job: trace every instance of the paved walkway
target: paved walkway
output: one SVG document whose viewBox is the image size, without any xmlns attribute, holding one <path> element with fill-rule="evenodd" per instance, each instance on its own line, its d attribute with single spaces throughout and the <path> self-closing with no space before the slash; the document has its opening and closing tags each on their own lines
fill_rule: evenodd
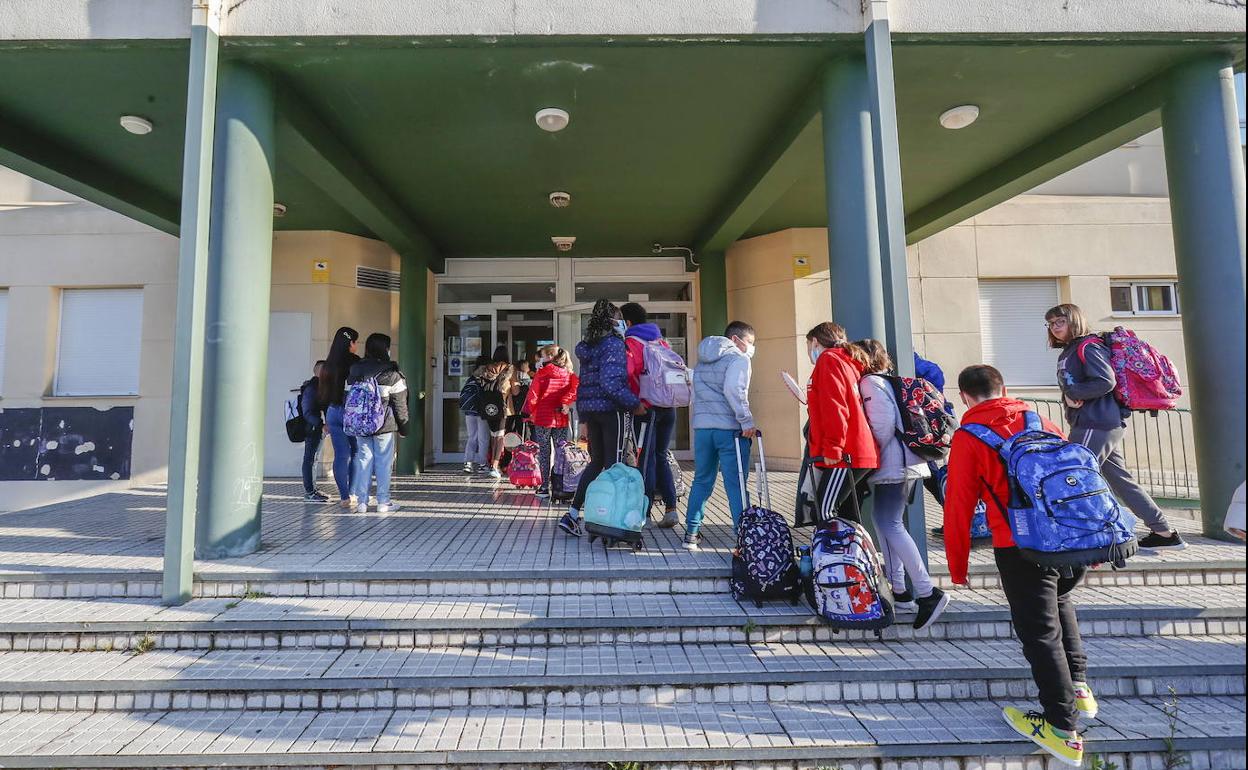
<svg viewBox="0 0 1248 770">
<path fill-rule="evenodd" d="M 562 506 L 552 506 L 504 482 L 465 477 L 457 468 L 441 467 L 421 476 L 396 479 L 393 493 L 404 509 L 394 514 L 350 514 L 336 505 L 305 504 L 298 481 L 272 480 L 265 483 L 261 550 L 242 558 L 196 561 L 197 575 L 238 577 L 354 575 L 363 578 L 403 577 L 418 574 L 434 577 L 576 576 L 591 573 L 603 576 L 726 575 L 732 539 L 725 497 L 719 489 L 708 505 L 702 550 L 693 554 L 680 547 L 683 525 L 671 530 L 648 529 L 646 550 L 606 549 L 565 535 L 554 526 Z M 162 568 L 165 493 L 163 487 L 151 487 L 0 515 L 0 578 L 26 574 L 151 573 Z M 1200 538 L 1196 521 L 1178 515 L 1177 521 L 1192 545 L 1185 551 L 1141 556 L 1139 562 L 1244 566 L 1244 548 Z M 794 508 L 796 473 L 770 473 L 773 507 L 787 513 Z M 933 573 L 945 573 L 940 540 L 930 541 Z M 971 558 L 977 566 L 988 567 L 991 549 L 978 547 Z M 939 525 L 940 511 L 929 504 L 928 526 Z"/>
</svg>

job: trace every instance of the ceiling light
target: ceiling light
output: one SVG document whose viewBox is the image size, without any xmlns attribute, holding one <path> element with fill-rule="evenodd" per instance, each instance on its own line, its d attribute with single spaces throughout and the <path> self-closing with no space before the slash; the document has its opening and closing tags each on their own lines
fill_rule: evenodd
<svg viewBox="0 0 1248 770">
<path fill-rule="evenodd" d="M 539 127 L 548 132 L 557 132 L 563 129 L 568 125 L 570 118 L 567 112 L 558 108 L 543 108 L 536 113 L 535 120 Z"/>
<path fill-rule="evenodd" d="M 284 204 L 276 201 L 273 205 L 273 216 L 278 218 L 286 216 L 287 211 L 287 206 Z"/>
<path fill-rule="evenodd" d="M 151 121 L 143 117 L 132 115 L 124 115 L 119 118 L 119 122 L 122 127 L 131 134 L 140 135 L 145 135 L 149 133 L 153 130 L 153 125 Z"/>
<path fill-rule="evenodd" d="M 975 122 L 979 116 L 980 110 L 977 105 L 960 105 L 947 110 L 940 115 L 939 120 L 941 126 L 947 129 L 954 130 L 965 128 Z"/>
<path fill-rule="evenodd" d="M 549 193 L 549 200 L 552 207 L 559 208 L 565 208 L 569 206 L 571 202 L 571 197 L 569 193 L 560 191 Z"/>
<path fill-rule="evenodd" d="M 571 250 L 576 240 L 576 236 L 552 236 L 551 239 L 558 251 L 563 252 L 567 252 Z"/>
</svg>

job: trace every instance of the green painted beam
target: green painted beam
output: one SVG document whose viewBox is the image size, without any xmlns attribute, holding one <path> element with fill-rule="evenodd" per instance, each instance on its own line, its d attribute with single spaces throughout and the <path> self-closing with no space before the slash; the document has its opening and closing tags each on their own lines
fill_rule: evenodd
<svg viewBox="0 0 1248 770">
<path fill-rule="evenodd" d="M 1158 76 L 1136 87 L 1053 132 L 1044 138 L 907 216 L 907 243 L 915 243 L 973 216 L 1160 127 L 1161 121 L 1160 109 L 1165 97 L 1168 76 Z"/>
<path fill-rule="evenodd" d="M 391 193 L 386 190 L 374 173 L 360 162 L 357 155 L 298 97 L 288 84 L 279 90 L 278 145 L 283 161 L 292 165 L 305 177 L 400 254 L 419 254 L 435 260 L 439 251 Z"/>
<path fill-rule="evenodd" d="M 776 127 L 767 143 L 757 154 L 756 160 L 750 164 L 730 194 L 702 228 L 694 246 L 695 255 L 705 252 L 722 252 L 743 235 L 808 169 L 807 155 L 801 148 L 817 147 L 820 139 L 818 128 L 820 113 L 819 89 L 814 86 L 804 90 L 804 96 L 788 111 L 782 123 Z"/>
<path fill-rule="evenodd" d="M 721 252 L 704 252 L 699 255 L 699 330 L 702 337 L 722 334 L 728 322 L 725 254 Z"/>
<path fill-rule="evenodd" d="M 429 321 L 428 294 L 428 262 L 423 254 L 403 254 L 400 278 L 399 340 L 397 360 L 407 380 L 408 389 L 409 423 L 407 435 L 400 439 L 398 449 L 398 473 L 413 474 L 423 471 L 425 455 L 425 417 L 427 380 L 430 370 L 427 358 L 426 335 Z"/>
<path fill-rule="evenodd" d="M 172 235 L 179 234 L 179 203 L 131 179 L 122 171 L 108 167 L 98 161 L 56 142 L 32 128 L 22 126 L 6 116 L 0 116 L 0 164 L 25 175 Z"/>
</svg>

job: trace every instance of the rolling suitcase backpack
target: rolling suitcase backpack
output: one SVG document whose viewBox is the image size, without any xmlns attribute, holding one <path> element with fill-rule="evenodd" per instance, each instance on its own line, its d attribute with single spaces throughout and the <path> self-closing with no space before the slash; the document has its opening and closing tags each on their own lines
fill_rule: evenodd
<svg viewBox="0 0 1248 770">
<path fill-rule="evenodd" d="M 600 473 L 588 486 L 583 507 L 584 526 L 591 542 L 601 538 L 606 549 L 620 542 L 630 544 L 634 550 L 640 550 L 645 546 L 641 531 L 646 523 L 649 502 L 646 498 L 642 475 L 637 469 L 622 461 L 618 461 L 610 467 Z"/>
<path fill-rule="evenodd" d="M 542 470 L 539 465 L 539 448 L 537 443 L 523 436 L 520 444 L 512 449 L 510 462 L 507 469 L 509 481 L 518 488 L 536 488 L 541 485 L 543 478 Z"/>
<path fill-rule="evenodd" d="M 802 581 L 798 566 L 794 558 L 794 549 L 790 530 L 783 516 L 770 508 L 771 504 L 761 434 L 758 435 L 760 463 L 756 481 L 760 505 L 751 505 L 745 482 L 745 474 L 738 441 L 734 440 L 742 498 L 745 508 L 740 517 L 738 526 L 737 547 L 733 553 L 730 589 L 736 600 L 751 599 L 760 607 L 763 600 L 787 599 L 796 604 L 802 593 Z"/>
<path fill-rule="evenodd" d="M 811 578 L 806 587 L 807 599 L 818 616 L 827 624 L 836 630 L 867 630 L 876 632 L 877 637 L 894 622 L 894 610 L 891 599 L 891 589 L 884 585 L 882 562 L 868 532 L 860 523 L 837 517 L 819 527 L 814 533 L 811 549 Z"/>
<path fill-rule="evenodd" d="M 574 440 L 559 440 L 554 450 L 553 466 L 550 484 L 550 499 L 555 502 L 565 502 L 573 500 L 583 472 L 590 462 L 589 453 Z"/>
</svg>

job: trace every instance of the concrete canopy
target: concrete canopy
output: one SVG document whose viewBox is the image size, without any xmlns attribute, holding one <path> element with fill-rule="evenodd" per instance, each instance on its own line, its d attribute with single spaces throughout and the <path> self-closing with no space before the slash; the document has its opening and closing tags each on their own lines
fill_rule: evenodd
<svg viewBox="0 0 1248 770">
<path fill-rule="evenodd" d="M 816 37 L 715 39 L 591 38 L 224 38 L 223 59 L 248 61 L 276 75 L 281 123 L 283 102 L 313 115 L 444 257 L 551 255 L 551 235 L 577 235 L 576 254 L 588 255 L 646 254 L 652 242 L 725 246 L 724 240 L 790 227 L 826 225 L 822 170 L 817 111 L 801 109 L 826 61 L 862 50 L 857 34 Z M 1180 63 L 1215 51 L 1243 62 L 1243 39 L 1207 33 L 1185 38 L 1020 40 L 976 38 L 900 39 L 895 45 L 896 84 L 906 216 L 910 217 L 965 192 L 966 186 L 1005 187 L 1018 172 L 1008 161 L 1029 151 L 1043 158 L 1050 139 L 1099 109 L 1114 141 L 1154 128 L 1161 97 L 1137 97 L 1137 114 L 1115 110 L 1116 104 Z M 185 103 L 186 43 L 169 40 L 0 42 L 0 110 L 0 162 L 41 178 L 51 169 L 82 184 L 76 194 L 129 205 L 163 230 L 176 226 Z M 331 229 L 394 240 L 359 218 L 305 165 L 313 154 L 283 153 L 279 142 L 274 195 L 289 208 L 277 229 Z M 941 110 L 964 102 L 981 106 L 981 119 L 969 129 L 948 132 L 936 122 Z M 573 118 L 566 131 L 548 135 L 533 124 L 535 111 L 548 105 L 567 109 Z M 143 138 L 125 133 L 116 121 L 124 113 L 151 118 L 158 129 Z M 767 177 L 768 188 L 739 212 L 740 197 L 781 159 L 786 172 Z M 976 195 L 937 216 L 927 212 L 928 226 L 974 212 Z M 546 199 L 554 189 L 572 193 L 572 207 L 554 211 Z M 728 213 L 739 214 L 728 228 L 713 226 Z"/>
</svg>

